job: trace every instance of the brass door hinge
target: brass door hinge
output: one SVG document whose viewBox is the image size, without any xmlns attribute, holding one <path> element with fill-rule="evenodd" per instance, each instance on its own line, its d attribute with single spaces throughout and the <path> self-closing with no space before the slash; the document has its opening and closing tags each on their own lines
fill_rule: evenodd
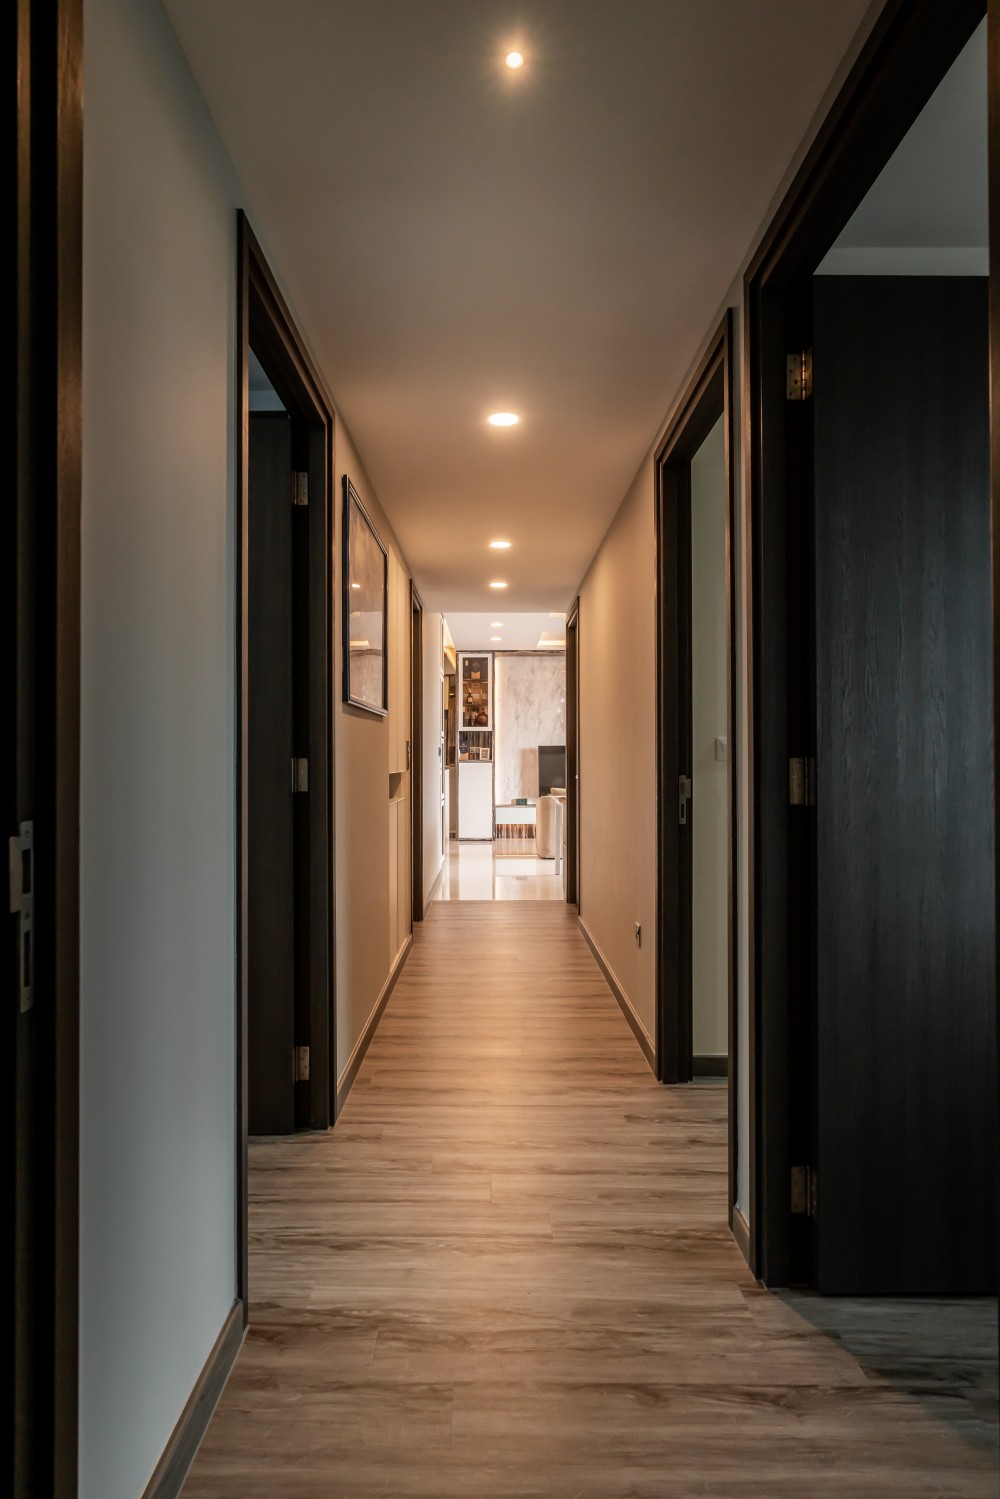
<svg viewBox="0 0 1000 1499">
<path fill-rule="evenodd" d="M 303 757 L 293 758 L 291 763 L 292 789 L 293 794 L 307 792 L 309 788 L 308 759 Z"/>
<path fill-rule="evenodd" d="M 812 349 L 786 355 L 786 396 L 789 401 L 803 401 L 809 399 L 813 392 L 813 358 Z"/>
<path fill-rule="evenodd" d="M 293 477 L 293 495 L 292 500 L 293 506 L 308 506 L 309 501 L 308 492 L 308 472 L 295 471 Z"/>
<path fill-rule="evenodd" d="M 816 799 L 816 762 L 814 757 L 791 757 L 789 761 L 789 803 L 793 806 L 814 806 Z"/>
<path fill-rule="evenodd" d="M 293 1081 L 298 1082 L 306 1082 L 310 1080 L 310 1046 L 294 1046 L 293 1051 Z"/>
<path fill-rule="evenodd" d="M 812 1166 L 792 1166 L 791 1171 L 791 1212 L 796 1215 L 816 1217 L 816 1172 Z"/>
</svg>

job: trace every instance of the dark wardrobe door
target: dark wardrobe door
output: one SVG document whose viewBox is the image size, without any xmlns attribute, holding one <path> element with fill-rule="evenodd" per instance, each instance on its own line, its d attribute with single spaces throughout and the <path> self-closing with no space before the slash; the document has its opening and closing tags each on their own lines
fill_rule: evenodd
<svg viewBox="0 0 1000 1499">
<path fill-rule="evenodd" d="M 996 1093 L 987 281 L 967 278 L 816 278 L 814 292 L 817 771 L 817 1216 L 817 1285 L 824 1292 L 945 1294 L 990 1291 L 996 1275 Z"/>
<path fill-rule="evenodd" d="M 292 553 L 292 470 L 291 425 L 287 415 L 251 415 L 249 444 L 248 605 L 248 867 L 249 889 L 248 954 L 248 1105 L 250 1134 L 288 1133 L 294 1129 L 294 865 L 292 772 L 293 684 Z"/>
</svg>

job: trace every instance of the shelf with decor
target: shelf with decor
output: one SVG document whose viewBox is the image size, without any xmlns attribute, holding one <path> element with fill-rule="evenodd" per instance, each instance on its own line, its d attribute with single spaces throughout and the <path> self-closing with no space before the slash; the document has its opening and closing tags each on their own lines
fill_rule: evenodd
<svg viewBox="0 0 1000 1499">
<path fill-rule="evenodd" d="M 487 653 L 464 654 L 460 652 L 458 689 L 461 730 L 479 729 L 493 731 L 492 707 L 492 656 Z"/>
<path fill-rule="evenodd" d="M 471 841 L 491 841 L 493 837 L 493 657 L 485 652 L 468 653 L 460 652 L 458 656 L 456 692 L 457 723 L 456 730 L 458 773 L 458 838 Z"/>
</svg>

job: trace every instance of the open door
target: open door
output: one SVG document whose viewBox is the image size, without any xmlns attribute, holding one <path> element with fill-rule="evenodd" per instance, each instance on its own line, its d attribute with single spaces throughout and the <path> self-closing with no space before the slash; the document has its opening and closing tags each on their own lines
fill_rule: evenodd
<svg viewBox="0 0 1000 1499">
<path fill-rule="evenodd" d="M 820 276 L 815 277 L 813 357 L 815 444 L 816 769 L 814 790 L 816 829 L 816 1285 L 823 1292 L 954 1295 L 992 1291 L 996 1262 L 994 870 L 988 368 L 988 286 L 985 276 Z M 884 379 L 885 351 L 891 351 L 892 379 Z"/>
<path fill-rule="evenodd" d="M 309 790 L 293 758 L 294 728 L 295 631 L 293 613 L 293 496 L 292 425 L 288 412 L 251 413 L 249 420 L 249 741 L 249 829 L 248 846 L 250 917 L 248 936 L 249 1129 L 252 1135 L 290 1134 L 295 1128 L 296 958 L 296 874 L 295 797 Z"/>
</svg>

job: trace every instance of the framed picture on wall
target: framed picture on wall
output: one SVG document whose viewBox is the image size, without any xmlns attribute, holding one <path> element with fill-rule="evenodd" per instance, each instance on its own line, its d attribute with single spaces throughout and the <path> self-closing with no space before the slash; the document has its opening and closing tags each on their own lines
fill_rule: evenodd
<svg viewBox="0 0 1000 1499">
<path fill-rule="evenodd" d="M 387 599 L 388 565 L 387 551 L 349 478 L 346 474 L 343 479 L 344 495 L 343 541 L 343 635 L 344 701 L 365 711 L 384 716 L 388 711 L 387 644 Z"/>
</svg>

